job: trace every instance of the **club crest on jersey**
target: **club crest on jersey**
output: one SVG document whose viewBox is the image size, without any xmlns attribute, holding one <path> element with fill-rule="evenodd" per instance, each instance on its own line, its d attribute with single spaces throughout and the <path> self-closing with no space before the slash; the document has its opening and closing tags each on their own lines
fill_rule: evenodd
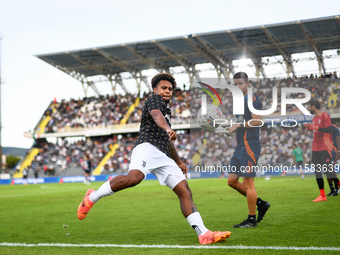
<svg viewBox="0 0 340 255">
<path fill-rule="evenodd" d="M 239 115 L 236 119 L 237 122 L 243 122 L 244 120 L 244 119 L 243 115 Z"/>
<path fill-rule="evenodd" d="M 142 166 L 145 167 L 146 166 L 146 162 L 142 160 Z"/>
</svg>

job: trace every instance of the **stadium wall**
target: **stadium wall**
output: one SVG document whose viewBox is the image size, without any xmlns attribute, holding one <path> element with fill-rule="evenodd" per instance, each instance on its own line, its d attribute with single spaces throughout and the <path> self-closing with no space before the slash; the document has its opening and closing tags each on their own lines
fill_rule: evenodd
<svg viewBox="0 0 340 255">
<path fill-rule="evenodd" d="M 60 177 L 41 177 L 36 179 L 34 178 L 28 178 L 28 184 L 33 184 L 62 183 L 80 183 L 84 181 L 84 176 L 62 176 Z M 225 176 L 221 176 L 221 172 L 216 171 L 212 172 L 205 172 L 203 171 L 199 172 L 190 171 L 188 174 L 188 179 L 207 178 L 222 178 Z M 270 174 L 270 176 L 299 175 L 300 173 L 294 169 L 290 169 L 286 172 L 282 169 L 274 169 Z M 12 178 L 8 179 L 0 179 L 0 185 L 17 185 L 24 184 L 23 178 Z M 103 175 L 91 176 L 91 182 L 104 182 L 120 174 L 115 174 L 113 175 Z M 157 180 L 157 178 L 152 174 L 148 174 L 144 180 Z M 314 172 L 307 168 L 304 169 L 304 174 L 310 175 L 313 174 L 314 176 Z M 260 175 L 263 176 L 269 175 L 269 173 L 265 173 Z M 339 168 L 334 171 L 340 174 Z"/>
</svg>

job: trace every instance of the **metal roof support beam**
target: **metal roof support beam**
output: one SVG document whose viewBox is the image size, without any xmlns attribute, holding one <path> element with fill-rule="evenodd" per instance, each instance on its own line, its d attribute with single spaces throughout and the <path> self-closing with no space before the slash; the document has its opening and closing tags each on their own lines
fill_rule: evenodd
<svg viewBox="0 0 340 255">
<path fill-rule="evenodd" d="M 116 74 L 115 77 L 115 86 L 113 87 L 116 87 L 117 82 L 126 94 L 127 92 L 128 94 L 128 91 L 125 86 L 120 75 L 121 74 Z"/>
<path fill-rule="evenodd" d="M 256 57 L 258 58 L 252 58 L 252 62 L 253 60 L 255 67 L 256 71 L 257 72 L 255 73 L 257 78 L 258 80 L 261 72 L 264 78 L 267 76 L 264 75 L 264 71 L 262 63 L 262 61 L 261 57 Z"/>
<path fill-rule="evenodd" d="M 85 84 L 86 79 L 85 75 L 84 75 L 73 70 L 68 70 L 68 68 L 61 66 L 57 64 L 50 60 L 44 60 L 47 62 L 58 69 L 64 72 L 72 77 L 76 79 L 82 83 L 82 85 L 84 92 L 85 97 L 87 96 L 88 86 L 85 88 L 84 82 Z"/>
<path fill-rule="evenodd" d="M 155 69 L 161 73 L 165 72 L 166 73 L 170 73 L 170 71 L 169 67 L 163 65 L 157 62 L 156 60 L 148 58 L 142 54 L 138 52 L 130 46 L 125 44 L 122 44 L 122 46 L 128 50 L 131 53 L 137 57 L 143 62 L 149 65 L 150 69 Z"/>
<path fill-rule="evenodd" d="M 87 84 L 86 88 L 85 85 L 83 81 L 82 82 L 81 81 L 84 92 L 85 97 L 87 97 L 88 85 L 86 82 L 86 86 Z"/>
<path fill-rule="evenodd" d="M 92 69 L 97 70 L 95 71 L 99 74 L 103 74 L 103 70 L 105 72 L 102 68 L 98 68 L 96 65 L 92 65 L 83 60 L 74 54 L 73 53 L 65 52 L 69 55 L 89 68 Z M 87 94 L 88 87 L 91 87 L 98 96 L 102 94 L 100 92 L 93 81 L 88 81 L 86 82 L 88 86 L 85 93 L 86 96 Z"/>
<path fill-rule="evenodd" d="M 68 52 L 65 53 L 67 54 L 79 62 L 85 65 L 88 69 L 92 69 L 96 71 L 98 75 L 104 74 L 102 73 L 106 71 L 102 68 L 100 68 L 96 65 L 92 65 L 89 63 L 85 61 L 76 55 L 72 53 Z"/>
<path fill-rule="evenodd" d="M 336 21 L 338 25 L 338 26 L 340 30 L 340 17 L 339 16 L 335 16 L 334 18 Z"/>
<path fill-rule="evenodd" d="M 140 69 L 124 61 L 123 61 L 109 53 L 105 51 L 100 49 L 95 48 L 92 50 L 94 50 L 102 56 L 107 59 L 113 64 L 123 69 L 128 72 L 133 73 L 142 71 Z"/>
<path fill-rule="evenodd" d="M 93 81 L 87 81 L 87 85 L 91 87 L 98 96 L 100 95 L 100 93 Z"/>
<path fill-rule="evenodd" d="M 221 74 L 223 74 L 223 76 L 224 76 L 227 83 L 228 84 L 230 84 L 230 74 L 235 74 L 234 68 L 233 71 L 230 71 L 230 69 L 226 67 L 225 68 L 223 67 L 219 67 L 219 70 L 218 68 L 217 73 L 219 81 L 220 83 Z"/>
<path fill-rule="evenodd" d="M 261 26 L 262 30 L 263 30 L 267 37 L 272 43 L 275 47 L 280 53 L 283 57 L 285 61 L 286 65 L 287 78 L 288 77 L 290 77 L 290 73 L 292 73 L 294 77 L 295 76 L 295 72 L 292 59 L 290 54 L 285 47 L 283 47 L 281 43 L 265 26 Z"/>
<path fill-rule="evenodd" d="M 297 25 L 298 25 L 305 36 L 308 42 L 313 49 L 317 57 L 319 68 L 319 75 L 322 76 L 322 70 L 325 76 L 326 74 L 326 70 L 325 65 L 323 59 L 322 51 L 318 45 L 315 41 L 311 34 L 307 29 L 302 23 L 301 21 L 297 21 Z"/>
<path fill-rule="evenodd" d="M 226 81 L 228 82 L 230 80 L 229 73 L 230 75 L 229 71 L 227 74 L 228 68 L 224 66 L 218 65 L 219 66 L 215 66 L 216 73 L 217 73 L 218 80 L 219 84 L 221 82 L 221 78 L 222 74 L 224 76 Z"/>
<path fill-rule="evenodd" d="M 289 54 L 289 56 L 287 60 L 285 58 L 286 68 L 287 77 L 291 77 L 289 75 L 291 72 L 293 76 L 296 76 L 295 70 L 294 68 L 293 61 L 291 57 L 291 54 Z"/>
<path fill-rule="evenodd" d="M 44 59 L 44 61 L 45 61 L 59 70 L 67 74 L 81 82 L 82 82 L 87 78 L 84 75 L 73 70 L 69 70 L 68 68 L 61 66 L 58 64 L 57 64 L 50 60 Z"/>
<path fill-rule="evenodd" d="M 152 90 L 151 86 L 146 77 L 141 74 L 141 72 L 138 74 L 133 75 L 133 77 L 135 80 L 137 84 L 138 92 L 139 96 L 140 95 L 141 87 L 142 82 L 146 85 L 150 93 Z"/>
<path fill-rule="evenodd" d="M 226 74 L 225 69 L 227 68 L 222 68 L 218 66 L 214 68 L 216 69 L 216 70 L 219 83 L 221 82 L 221 77 L 222 75 L 226 78 L 225 79 L 227 79 L 226 77 Z"/>
<path fill-rule="evenodd" d="M 113 95 L 115 95 L 116 87 L 117 83 L 116 81 L 114 85 L 113 83 L 112 76 L 108 76 L 108 79 L 111 85 L 111 90 L 112 88 Z"/>
<path fill-rule="evenodd" d="M 234 74 L 235 73 L 233 63 L 232 65 L 232 60 L 231 60 L 221 53 L 212 45 L 203 38 L 199 36 L 195 35 L 191 36 L 197 39 L 197 40 L 201 45 L 203 51 L 206 51 L 210 53 L 216 60 L 218 64 L 218 68 L 216 68 L 217 73 L 220 81 L 220 77 L 222 73 L 229 84 L 230 79 L 230 73 Z"/>
<path fill-rule="evenodd" d="M 245 45 L 239 41 L 235 35 L 229 30 L 225 31 L 228 33 L 231 38 L 242 50 L 244 52 L 248 53 L 255 66 L 257 79 L 259 79 L 260 74 L 260 72 L 265 79 L 266 77 L 261 59 L 261 57 L 259 56 L 254 52 L 246 45 Z"/>
<path fill-rule="evenodd" d="M 190 83 L 191 86 L 193 83 L 193 77 L 197 77 L 195 78 L 200 81 L 201 80 L 196 69 L 195 70 L 195 65 L 185 58 L 183 56 L 179 55 L 171 49 L 162 43 L 154 40 L 152 40 L 152 44 L 153 43 L 160 48 L 160 49 L 171 57 L 180 65 L 184 67 L 189 75 Z"/>
<path fill-rule="evenodd" d="M 140 69 L 124 61 L 123 61 L 109 53 L 99 49 L 95 48 L 93 49 L 112 63 L 115 65 L 117 65 L 123 69 L 131 73 L 131 75 L 135 78 L 137 82 L 138 89 L 140 92 L 140 84 L 137 80 L 138 75 L 135 74 L 138 74 L 142 77 L 142 80 L 148 88 L 150 92 L 151 91 L 151 87 L 149 83 L 147 82 L 146 78 L 143 78 Z M 119 80 L 118 78 L 118 82 L 125 92 L 127 93 L 126 87 L 124 85 L 121 80 L 121 76 Z"/>
<path fill-rule="evenodd" d="M 142 79 L 138 78 L 140 77 L 135 77 L 136 83 L 137 83 L 138 95 L 140 95 L 141 87 Z"/>
<path fill-rule="evenodd" d="M 146 77 L 147 76 L 142 76 L 141 72 L 140 75 L 143 82 L 147 87 L 150 93 L 152 90 L 152 88 Z"/>
<path fill-rule="evenodd" d="M 225 66 L 221 67 L 220 65 L 220 70 L 218 71 L 218 75 L 224 74 L 223 75 L 225 78 L 227 82 L 228 85 L 230 82 L 230 74 L 235 74 L 234 66 L 231 64 L 229 64 L 228 67 L 223 67 Z"/>
<path fill-rule="evenodd" d="M 203 46 L 195 40 L 194 39 L 187 36 L 184 36 L 184 39 L 196 50 L 207 60 L 214 65 L 215 68 L 220 82 L 221 74 L 223 74 L 226 79 L 226 74 L 224 69 L 228 67 L 222 62 L 220 62 L 215 56 L 215 55 L 206 50 L 204 46 Z"/>
<path fill-rule="evenodd" d="M 230 61 L 229 68 L 225 69 L 226 73 L 227 78 L 226 76 L 227 85 L 228 84 L 230 84 L 230 74 L 234 75 L 235 73 L 234 67 L 232 63 L 232 61 Z"/>
<path fill-rule="evenodd" d="M 192 69 L 191 67 L 188 71 L 188 69 L 186 70 L 189 76 L 190 87 L 191 86 L 193 85 L 194 76 L 197 80 L 197 81 L 201 81 L 201 79 L 198 72 L 195 68 L 194 66 Z"/>
<path fill-rule="evenodd" d="M 73 71 L 69 72 L 67 69 L 65 72 L 76 79 L 82 82 L 83 81 L 86 79 L 85 75 L 80 73 L 75 72 L 77 71 Z M 63 70 L 61 69 L 57 67 L 59 70 Z"/>
</svg>

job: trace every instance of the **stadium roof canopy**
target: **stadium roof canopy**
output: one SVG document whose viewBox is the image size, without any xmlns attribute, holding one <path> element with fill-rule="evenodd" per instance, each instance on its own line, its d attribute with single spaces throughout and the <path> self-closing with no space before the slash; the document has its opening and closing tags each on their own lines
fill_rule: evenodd
<svg viewBox="0 0 340 255">
<path fill-rule="evenodd" d="M 139 89 L 142 82 L 151 89 L 147 79 L 140 73 L 144 70 L 155 69 L 168 72 L 171 67 L 182 66 L 187 70 L 191 83 L 194 76 L 199 80 L 199 75 L 195 68 L 196 64 L 210 63 L 214 65 L 219 77 L 223 76 L 228 80 L 230 73 L 234 73 L 232 61 L 243 58 L 249 58 L 254 62 L 257 77 L 261 74 L 266 78 L 261 58 L 281 55 L 285 62 L 288 76 L 295 73 L 291 55 L 295 53 L 315 52 L 319 66 L 319 72 L 326 73 L 322 52 L 331 49 L 340 49 L 340 16 L 329 17 L 261 26 L 196 34 L 178 37 L 108 46 L 42 55 L 36 55 L 41 59 L 77 79 L 87 86 L 91 86 L 100 95 L 95 85 L 89 77 L 100 75 L 106 76 L 111 83 L 119 84 L 127 92 L 120 73 L 129 72 L 135 78 Z"/>
</svg>

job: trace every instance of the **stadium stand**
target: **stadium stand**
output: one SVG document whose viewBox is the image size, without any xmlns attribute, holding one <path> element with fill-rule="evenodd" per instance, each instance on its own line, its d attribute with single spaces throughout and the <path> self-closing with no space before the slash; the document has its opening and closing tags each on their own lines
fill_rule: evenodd
<svg viewBox="0 0 340 255">
<path fill-rule="evenodd" d="M 310 78 L 268 79 L 260 81 L 260 83 L 250 82 L 254 88 L 254 92 L 259 96 L 263 104 L 264 109 L 270 108 L 272 104 L 272 87 L 277 86 L 280 93 L 280 87 L 300 87 L 305 88 L 310 91 L 312 97 L 320 101 L 322 106 L 321 110 L 334 114 L 333 119 L 338 122 L 339 120 L 340 105 L 337 103 L 339 99 L 340 80 L 334 76 L 324 78 Z M 293 143 L 298 144 L 304 152 L 306 162 L 309 163 L 311 159 L 310 151 L 312 138 L 312 133 L 305 130 L 300 123 L 295 129 L 281 127 L 277 125 L 270 127 L 266 125 L 261 128 L 260 132 L 261 144 L 262 148 L 259 160 L 259 164 L 268 165 L 290 165 L 294 163 L 291 156 Z M 235 138 L 228 140 L 225 139 L 222 134 L 216 134 L 212 132 L 199 130 L 192 132 L 191 139 L 191 149 L 190 156 L 194 165 L 228 165 L 235 148 L 236 143 Z M 220 106 L 226 115 L 226 119 L 232 118 L 232 99 L 231 94 L 228 90 L 224 90 L 221 97 L 223 106 Z M 202 91 L 197 90 L 192 93 L 192 102 L 191 109 L 199 109 Z M 288 115 L 302 114 L 294 105 L 288 105 L 287 110 Z M 278 115 L 280 108 L 280 103 L 277 108 L 273 115 Z M 291 94 L 291 97 L 298 97 L 301 95 Z M 191 121 L 195 122 L 195 115 Z M 330 102 L 333 97 L 333 104 Z M 279 92 L 278 99 L 281 96 Z M 285 143 L 279 142 L 284 140 Z"/>
<path fill-rule="evenodd" d="M 45 169 L 54 169 L 54 175 L 57 176 L 82 175 L 83 171 L 82 170 L 84 158 L 85 154 L 89 156 L 95 168 L 98 165 L 107 153 L 114 139 L 105 137 L 95 137 L 97 138 L 86 139 L 86 143 L 84 140 L 80 140 L 74 143 L 69 144 L 67 140 L 63 140 L 61 144 L 48 143 L 46 139 L 38 139 L 38 143 L 34 146 L 39 148 L 38 154 L 34 158 L 31 165 L 32 170 L 41 171 Z"/>
<path fill-rule="evenodd" d="M 132 95 L 120 96 L 122 95 L 112 96 L 84 98 L 80 100 L 71 99 L 70 101 L 62 100 L 56 110 L 54 110 L 50 118 L 46 118 L 50 115 L 50 109 L 46 111 L 44 120 L 48 123 L 45 128 L 45 133 L 52 133 L 63 132 L 67 130 L 80 128 L 103 127 L 127 123 L 139 123 L 141 116 L 141 109 L 146 98 L 152 94 L 150 93 L 145 93 L 141 99 Z M 190 115 L 189 107 L 190 101 L 189 97 L 190 95 L 189 91 L 176 90 L 173 99 L 173 103 L 171 107 L 172 111 L 172 122 L 175 124 L 186 123 Z M 129 114 L 130 106 L 133 108 Z M 126 117 L 126 121 L 122 122 Z M 40 129 L 43 129 L 40 127 L 36 127 Z"/>
<path fill-rule="evenodd" d="M 340 89 L 339 85 L 340 79 L 322 78 L 299 78 L 277 79 L 267 79 L 256 82 L 250 80 L 250 86 L 253 87 L 253 92 L 258 95 L 261 100 L 263 105 L 263 109 L 267 109 L 271 107 L 272 103 L 272 89 L 275 85 L 278 89 L 278 99 L 281 98 L 281 87 L 298 87 L 308 89 L 311 93 L 311 97 L 319 100 L 322 104 L 322 110 L 333 110 L 333 113 L 340 112 L 340 104 L 337 103 L 340 97 L 340 93 L 338 93 Z M 222 106 L 221 107 L 225 116 L 229 118 L 232 117 L 232 96 L 230 90 L 223 90 L 220 95 L 222 102 Z M 190 108 L 198 110 L 200 106 L 201 95 L 205 93 L 198 89 L 197 89 L 190 92 L 191 100 Z M 295 105 L 287 105 L 287 114 L 302 114 Z M 292 93 L 288 98 L 303 98 L 304 94 L 296 94 Z M 280 100 L 274 113 L 280 113 Z M 334 105 L 330 104 L 331 98 L 334 102 Z M 192 120 L 195 121 L 195 116 L 192 116 Z"/>
<path fill-rule="evenodd" d="M 82 140 L 69 144 L 67 140 L 63 140 L 61 145 L 48 142 L 44 139 L 39 139 L 39 148 L 35 148 L 37 153 L 29 167 L 29 177 L 33 177 L 34 170 L 40 171 L 39 174 L 43 176 L 51 176 L 49 169 L 54 169 L 53 174 L 55 176 L 66 176 L 83 175 L 83 163 L 85 155 L 89 155 L 94 169 L 93 174 L 95 175 L 102 174 L 123 173 L 127 172 L 132 150 L 137 134 L 135 133 L 126 135 L 117 140 L 115 135 L 115 139 L 111 137 L 97 137 L 87 138 L 86 141 Z M 185 134 L 179 134 L 178 139 L 175 143 L 179 149 L 178 154 L 185 162 L 189 162 L 189 136 L 186 132 Z"/>
<path fill-rule="evenodd" d="M 283 165 L 290 165 L 294 163 L 292 160 L 292 147 L 293 143 L 298 144 L 304 152 L 306 162 L 310 162 L 311 157 L 310 152 L 310 146 L 313 138 L 311 132 L 307 132 L 305 128 L 300 125 L 298 128 L 286 128 L 275 125 L 274 127 L 266 128 L 262 128 L 260 132 L 261 148 L 262 146 L 260 157 L 258 161 L 259 164 L 276 166 Z M 191 137 L 191 147 L 190 154 L 192 159 L 198 151 L 200 157 L 192 161 L 193 165 L 197 165 L 202 166 L 206 165 L 217 166 L 229 165 L 232 154 L 233 155 L 236 144 L 236 139 L 234 138 L 227 140 L 223 134 L 216 134 L 212 132 L 197 130 L 197 132 L 192 132 Z M 200 146 L 205 140 L 205 146 Z M 280 142 L 285 140 L 285 143 Z"/>
<path fill-rule="evenodd" d="M 62 100 L 57 109 L 52 115 L 45 129 L 45 133 L 54 133 L 59 131 L 64 132 L 62 131 L 72 128 L 85 127 L 106 126 L 119 124 L 124 117 L 132 103 L 136 101 L 136 96 L 128 94 L 124 96 L 120 95 L 116 95 L 85 98 L 77 100 L 71 99 L 70 101 Z"/>
<path fill-rule="evenodd" d="M 127 173 L 130 156 L 137 133 L 133 132 L 120 136 L 118 131 L 115 135 L 86 137 L 86 141 L 83 140 L 70 144 L 64 138 L 60 144 L 49 143 L 45 138 L 39 138 L 28 155 L 32 162 L 26 160 L 22 167 L 33 165 L 43 173 L 43 169 L 54 169 L 54 175 L 58 176 L 77 175 L 82 175 L 83 160 L 85 154 L 89 155 L 93 166 L 94 174 Z M 62 100 L 60 104 L 52 103 L 42 119 L 46 119 L 50 116 L 47 129 L 54 128 L 56 136 L 66 128 L 70 130 L 80 128 L 73 123 L 79 123 L 82 118 L 85 127 L 94 128 L 114 123 L 114 118 L 109 112 L 118 112 L 116 123 L 118 123 L 127 112 L 130 104 L 127 102 L 136 102 L 136 97 L 131 95 L 112 97 L 108 96 L 102 97 L 85 98 L 81 100 Z M 190 129 L 190 124 L 186 130 L 178 132 L 178 140 L 174 143 L 179 150 L 179 155 L 189 166 L 210 164 L 215 165 L 228 164 L 236 143 L 235 139 L 225 140 L 222 134 L 217 134 L 199 129 Z M 305 153 L 306 161 L 310 161 L 309 145 L 312 140 L 311 133 L 306 131 L 300 123 L 297 129 L 284 128 L 277 125 L 273 127 L 266 126 L 262 127 L 260 133 L 262 149 L 259 163 L 275 165 L 286 164 L 292 164 L 291 152 L 293 143 L 299 144 Z M 312 97 L 318 99 L 322 102 L 328 102 L 335 94 L 334 105 L 324 104 L 322 110 L 330 112 L 339 112 L 340 107 L 337 103 L 338 98 L 339 79 L 333 78 L 314 78 L 265 79 L 259 82 L 251 82 L 262 101 L 265 108 L 271 107 L 272 100 L 271 90 L 273 86 L 282 87 L 303 87 L 311 91 Z M 176 90 L 174 94 L 172 107 L 172 123 L 190 123 L 190 107 L 195 110 L 199 105 L 201 90 L 186 91 Z M 138 105 L 133 107 L 127 123 L 136 123 L 140 120 L 141 106 L 150 93 L 144 93 Z M 229 90 L 224 90 L 221 96 L 223 105 L 222 109 L 230 118 L 232 113 L 231 96 Z M 287 109 L 288 114 L 300 114 L 294 105 Z M 194 123 L 196 117 L 191 114 Z M 279 141 L 287 141 L 283 144 Z M 276 112 L 280 111 L 278 106 Z"/>
</svg>

